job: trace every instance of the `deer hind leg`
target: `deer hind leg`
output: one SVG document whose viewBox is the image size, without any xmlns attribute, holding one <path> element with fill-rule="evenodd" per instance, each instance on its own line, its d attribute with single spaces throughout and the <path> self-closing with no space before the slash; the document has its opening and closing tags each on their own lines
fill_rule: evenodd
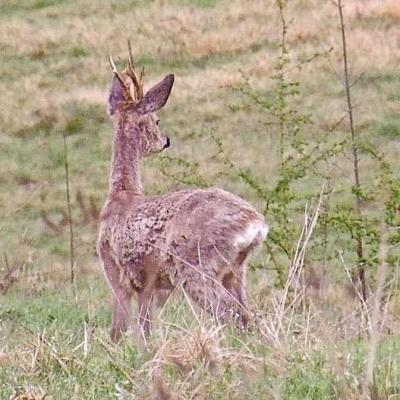
<svg viewBox="0 0 400 400">
<path fill-rule="evenodd" d="M 160 278 L 159 274 L 161 269 L 162 264 L 156 255 L 150 255 L 145 260 L 146 269 L 145 270 L 144 283 L 142 288 L 139 292 L 138 301 L 139 314 L 138 315 L 138 322 L 141 333 L 144 337 L 148 337 L 151 333 L 152 313 L 153 304 L 155 299 L 160 300 L 158 297 L 159 290 L 161 289 Z"/>
<path fill-rule="evenodd" d="M 247 300 L 246 294 L 245 277 L 245 273 L 246 265 L 240 264 L 238 269 L 233 269 L 222 276 L 222 284 L 225 289 L 229 292 L 232 297 L 236 299 L 238 306 L 237 305 L 238 311 L 236 316 L 241 327 L 246 328 L 248 324 L 249 320 L 249 316 Z"/>
<path fill-rule="evenodd" d="M 111 339 L 116 342 L 127 329 L 131 318 L 131 301 L 134 291 L 129 282 L 123 282 L 121 279 L 120 269 L 112 257 L 108 248 L 109 247 L 103 247 L 100 251 L 100 255 L 103 262 L 106 275 L 112 291 L 113 297 L 112 327 L 111 332 Z"/>
<path fill-rule="evenodd" d="M 254 241 L 246 248 L 241 250 L 233 260 L 232 263 L 232 268 L 222 274 L 222 284 L 227 291 L 237 300 L 241 307 L 239 314 L 239 322 L 242 328 L 246 328 L 249 322 L 250 315 L 249 314 L 249 309 L 247 301 L 246 286 L 246 280 L 247 262 L 252 253 L 261 243 L 261 237 L 256 237 Z"/>
<path fill-rule="evenodd" d="M 139 313 L 138 316 L 138 322 L 141 333 L 144 337 L 148 337 L 151 332 L 151 312 L 154 294 L 154 284 L 148 283 L 143 290 L 139 291 L 138 302 Z"/>
<path fill-rule="evenodd" d="M 227 322 L 232 317 L 238 314 L 241 315 L 242 311 L 242 308 L 235 297 L 225 288 L 223 286 L 219 277 L 214 274 L 210 275 L 206 273 L 192 271 L 188 274 L 186 270 L 185 276 L 183 278 L 183 287 L 186 292 L 194 303 L 207 312 L 214 316 L 222 322 Z"/>
</svg>

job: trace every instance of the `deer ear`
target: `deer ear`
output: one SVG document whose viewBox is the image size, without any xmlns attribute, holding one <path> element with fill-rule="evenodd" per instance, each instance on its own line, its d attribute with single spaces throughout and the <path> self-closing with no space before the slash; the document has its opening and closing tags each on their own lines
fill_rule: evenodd
<svg viewBox="0 0 400 400">
<path fill-rule="evenodd" d="M 137 105 L 135 109 L 140 114 L 146 114 L 157 111 L 162 108 L 165 104 L 171 92 L 174 81 L 174 76 L 175 75 L 171 74 L 166 76 L 163 80 L 150 89 L 140 101 Z"/>
<path fill-rule="evenodd" d="M 109 96 L 109 113 L 111 116 L 114 115 L 118 108 L 121 102 L 125 101 L 125 94 L 124 89 L 121 83 L 118 78 L 114 75 L 111 90 Z"/>
</svg>

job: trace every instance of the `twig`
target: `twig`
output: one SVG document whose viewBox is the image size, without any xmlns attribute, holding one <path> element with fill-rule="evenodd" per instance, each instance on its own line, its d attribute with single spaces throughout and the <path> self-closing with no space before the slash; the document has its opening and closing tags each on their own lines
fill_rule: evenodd
<svg viewBox="0 0 400 400">
<path fill-rule="evenodd" d="M 297 63 L 291 67 L 282 71 L 282 75 L 288 74 L 290 72 L 296 69 L 300 70 L 302 66 L 309 63 L 322 56 L 326 56 L 333 51 L 333 47 L 328 48 L 330 49 L 324 50 L 322 51 L 324 52 L 317 52 L 308 57 L 303 60 L 301 60 Z M 352 83 L 354 84 L 353 85 L 357 82 L 356 81 Z"/>
<path fill-rule="evenodd" d="M 341 254 L 340 252 L 339 257 L 347 275 L 353 287 L 356 294 L 360 301 L 360 311 L 364 310 L 366 319 L 367 321 L 368 329 L 370 329 L 371 323 L 371 319 L 369 309 L 369 304 L 367 304 L 366 300 L 365 302 L 362 296 L 362 293 L 360 293 L 357 286 L 354 282 L 354 280 L 348 268 L 347 268 L 342 252 Z"/>
<path fill-rule="evenodd" d="M 294 305 L 303 293 L 303 290 L 298 291 L 300 273 L 303 266 L 306 250 L 312 234 L 317 223 L 324 194 L 324 185 L 321 190 L 318 202 L 312 216 L 309 216 L 307 208 L 305 209 L 304 222 L 293 259 L 290 268 L 285 288 L 278 308 L 277 319 L 277 323 L 279 324 L 279 328 L 283 331 L 283 326 L 282 322 L 286 311 L 290 310 L 294 311 Z M 295 286 L 294 300 L 287 306 L 287 299 L 290 286 Z M 287 330 L 286 335 L 287 338 L 292 319 L 291 317 Z"/>
<path fill-rule="evenodd" d="M 353 166 L 356 202 L 356 212 L 360 220 L 362 215 L 361 209 L 362 203 L 362 199 L 360 195 L 360 189 L 361 187 L 359 173 L 359 160 L 357 139 L 354 127 L 353 108 L 350 90 L 351 86 L 349 78 L 348 63 L 346 39 L 346 32 L 344 22 L 342 1 L 338 0 L 335 4 L 337 6 L 339 14 L 342 40 L 343 60 L 344 75 L 345 81 L 345 86 L 347 105 L 347 109 L 352 142 Z M 357 271 L 358 278 L 361 285 L 362 298 L 365 303 L 367 297 L 367 293 L 364 264 L 364 254 L 362 236 L 360 232 L 357 232 L 356 236 L 357 248 L 357 256 L 358 260 Z"/>
<path fill-rule="evenodd" d="M 370 328 L 370 339 L 368 348 L 369 348 L 367 363 L 362 389 L 363 398 L 368 399 L 371 386 L 373 382 L 373 374 L 376 356 L 376 351 L 378 346 L 382 327 L 380 326 L 381 312 L 381 302 L 387 274 L 387 267 L 386 263 L 387 253 L 387 232 L 383 231 L 379 254 L 380 261 L 377 272 L 377 282 Z"/>
<path fill-rule="evenodd" d="M 70 194 L 69 171 L 68 152 L 66 136 L 65 132 L 63 130 L 64 157 L 65 176 L 66 192 L 66 197 L 68 217 L 69 228 L 70 238 L 70 280 L 71 284 L 75 283 L 74 248 L 74 237 L 72 217 L 71 208 Z"/>
<path fill-rule="evenodd" d="M 285 5 L 282 0 L 278 0 L 277 3 L 279 9 L 279 13 L 281 21 L 281 37 L 280 48 L 281 52 L 279 58 L 278 77 L 282 82 L 284 78 L 284 74 L 283 67 L 284 69 L 285 56 L 287 52 L 286 43 L 286 38 L 288 26 L 285 18 L 284 9 Z M 282 109 L 279 115 L 279 121 L 280 143 L 279 151 L 280 159 L 280 168 L 283 169 L 284 157 L 284 148 L 285 134 L 284 129 L 285 117 Z M 279 89 L 278 96 L 279 102 L 282 106 L 284 103 L 284 94 L 282 84 L 279 84 Z"/>
</svg>

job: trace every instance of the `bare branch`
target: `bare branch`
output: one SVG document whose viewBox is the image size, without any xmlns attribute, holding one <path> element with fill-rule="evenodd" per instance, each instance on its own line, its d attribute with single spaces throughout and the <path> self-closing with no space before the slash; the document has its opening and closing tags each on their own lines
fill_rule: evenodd
<svg viewBox="0 0 400 400">
<path fill-rule="evenodd" d="M 361 220 L 362 214 L 361 208 L 362 204 L 362 199 L 360 195 L 361 184 L 359 174 L 359 159 L 357 138 L 354 126 L 353 106 L 350 92 L 351 86 L 349 77 L 347 48 L 346 39 L 346 31 L 344 21 L 342 0 L 338 0 L 335 4 L 337 6 L 339 14 L 340 24 L 342 39 L 343 61 L 343 67 L 345 82 L 345 86 L 347 105 L 347 110 L 352 143 L 353 166 L 354 178 L 354 184 L 356 191 L 356 211 L 357 215 Z M 361 284 L 363 301 L 365 302 L 367 297 L 364 264 L 364 254 L 362 237 L 360 233 L 357 233 L 356 241 L 357 245 L 358 270 L 357 273 L 360 284 Z"/>
<path fill-rule="evenodd" d="M 69 165 L 68 158 L 68 150 L 66 136 L 65 132 L 63 131 L 64 156 L 65 179 L 66 189 L 66 199 L 68 218 L 70 238 L 70 280 L 71 284 L 75 284 L 75 267 L 74 246 L 74 236 L 72 216 L 71 206 L 70 191 Z"/>
</svg>

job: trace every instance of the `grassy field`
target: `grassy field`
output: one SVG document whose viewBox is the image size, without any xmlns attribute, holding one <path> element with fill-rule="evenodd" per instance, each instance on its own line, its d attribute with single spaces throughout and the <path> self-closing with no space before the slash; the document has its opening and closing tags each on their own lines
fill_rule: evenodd
<svg viewBox="0 0 400 400">
<path fill-rule="evenodd" d="M 400 399 L 400 306 L 398 269 L 387 268 L 381 312 L 370 304 L 360 304 L 345 270 L 355 261 L 348 253 L 348 237 L 338 232 L 333 238 L 328 265 L 306 259 L 301 301 L 294 308 L 299 282 L 287 292 L 277 284 L 266 242 L 249 275 L 249 295 L 255 316 L 252 330 L 241 333 L 232 326 L 222 327 L 192 307 L 182 293 L 176 293 L 157 317 L 155 331 L 146 347 L 134 332 L 116 346 L 109 341 L 111 297 L 95 251 L 97 215 L 106 197 L 111 153 L 112 128 L 107 115 L 107 96 L 111 78 L 107 54 L 122 62 L 126 56 L 126 39 L 130 37 L 138 65 L 145 67 L 147 88 L 168 73 L 175 73 L 176 83 L 169 102 L 160 115 L 162 127 L 171 136 L 172 148 L 163 156 L 147 159 L 142 169 L 147 194 L 163 193 L 185 186 L 220 186 L 249 200 L 262 210 L 258 194 L 239 178 L 235 168 L 251 168 L 255 177 L 269 186 L 276 182 L 279 165 L 277 128 L 269 123 L 268 115 L 232 88 L 247 80 L 258 94 L 272 96 L 282 31 L 279 10 L 273 0 L 123 0 L 119 1 L 69 0 L 1 0 L 0 5 L 0 217 L 0 399 L 307 399 Z M 357 131 L 382 153 L 399 176 L 400 132 L 400 3 L 396 0 L 346 0 L 344 9 L 348 39 L 351 78 L 357 81 L 352 88 Z M 346 119 L 333 130 L 329 128 L 346 113 L 342 71 L 341 36 L 336 8 L 331 1 L 319 0 L 289 0 L 284 14 L 288 25 L 286 41 L 292 59 L 287 78 L 300 82 L 301 94 L 292 100 L 295 107 L 312 118 L 306 129 L 309 143 L 329 131 L 333 141 L 348 133 Z M 67 139 L 75 249 L 76 286 L 70 286 L 68 217 L 66 213 L 63 134 Z M 350 154 L 321 165 L 337 188 L 352 187 L 352 167 Z M 373 162 L 363 153 L 361 157 L 361 180 L 367 185 L 377 179 Z M 385 267 L 368 271 L 371 292 Z M 338 189 L 336 203 L 351 202 L 351 194 Z M 16 267 L 11 286 L 5 291 L 7 270 Z M 292 223 L 303 225 L 302 211 Z"/>
</svg>

